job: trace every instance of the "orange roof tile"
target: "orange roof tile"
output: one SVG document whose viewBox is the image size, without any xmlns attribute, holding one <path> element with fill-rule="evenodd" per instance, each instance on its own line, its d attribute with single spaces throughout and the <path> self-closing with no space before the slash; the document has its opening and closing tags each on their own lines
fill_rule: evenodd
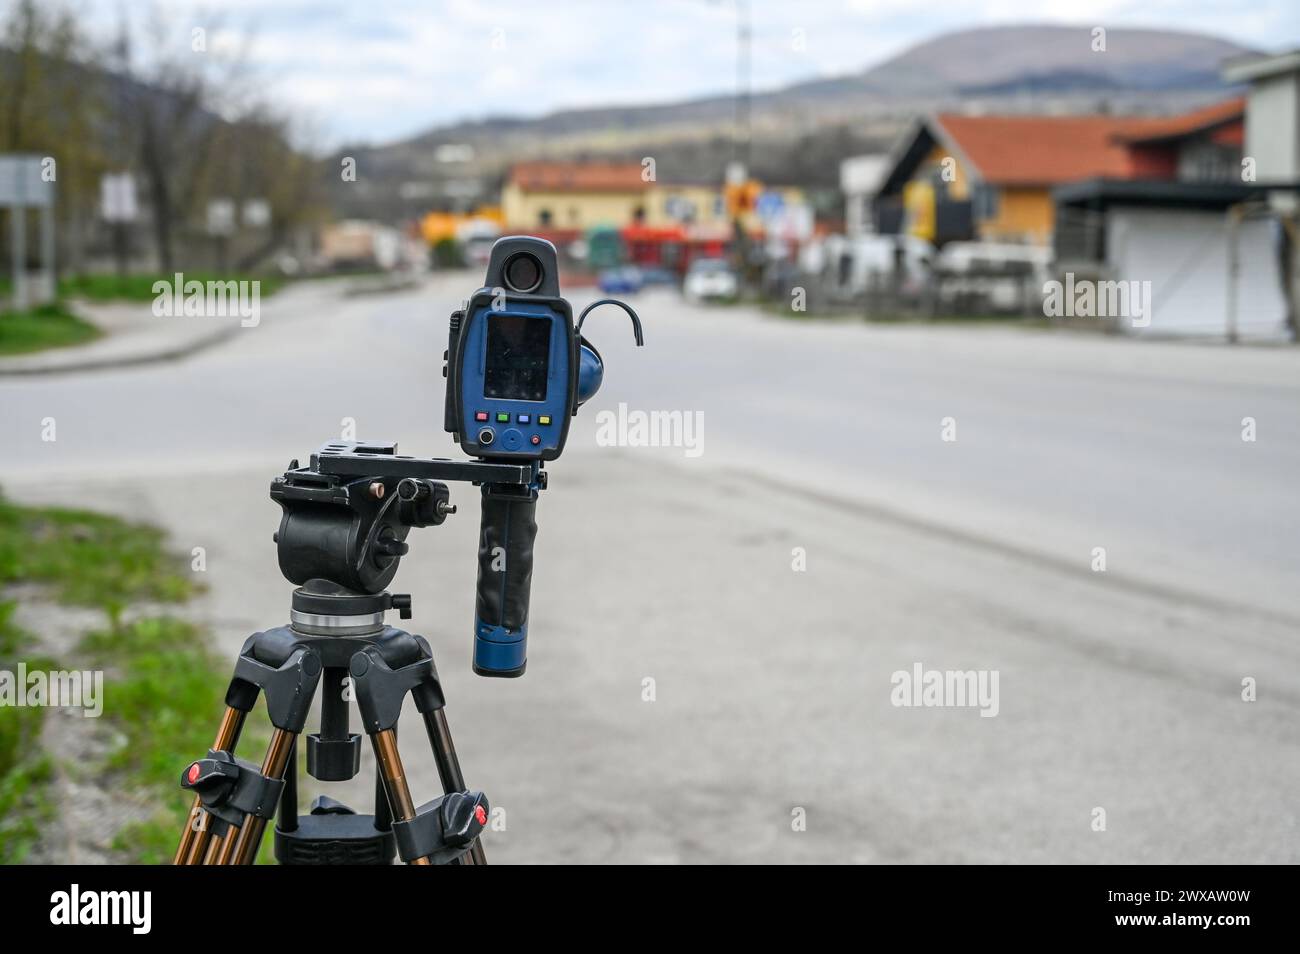
<svg viewBox="0 0 1300 954">
<path fill-rule="evenodd" d="M 1053 185 L 1095 177 L 1128 178 L 1136 172 L 1128 146 L 1130 142 L 1188 133 L 1231 120 L 1244 106 L 1238 99 L 1177 117 L 1050 116 L 978 116 L 942 113 L 934 118 L 940 140 L 963 155 L 985 182 L 1003 185 Z"/>
<path fill-rule="evenodd" d="M 1178 116 L 1150 120 L 1148 127 L 1135 133 L 1119 133 L 1118 139 L 1128 142 L 1137 142 L 1179 137 L 1245 119 L 1245 98 L 1235 98 Z"/>
</svg>

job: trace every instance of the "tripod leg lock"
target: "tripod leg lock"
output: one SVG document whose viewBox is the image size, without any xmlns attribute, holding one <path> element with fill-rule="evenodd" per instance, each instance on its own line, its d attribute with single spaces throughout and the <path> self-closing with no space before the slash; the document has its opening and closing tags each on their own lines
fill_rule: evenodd
<svg viewBox="0 0 1300 954">
<path fill-rule="evenodd" d="M 407 863 L 427 856 L 433 864 L 447 864 L 466 853 L 485 827 L 490 809 L 487 798 L 482 792 L 451 792 L 422 806 L 413 818 L 406 821 L 393 821 L 392 829 L 400 859 Z"/>
<path fill-rule="evenodd" d="M 205 810 L 213 816 L 235 827 L 242 827 L 244 821 L 249 815 L 265 819 L 273 817 L 285 784 L 283 779 L 275 779 L 262 774 L 258 766 L 220 750 L 209 750 L 207 757 L 194 762 L 182 773 L 181 786 L 197 794 Z"/>
<path fill-rule="evenodd" d="M 265 695 L 268 715 L 274 727 L 296 734 L 303 730 L 322 669 L 320 656 L 312 650 L 295 646 L 286 658 L 279 659 L 271 640 L 278 632 L 269 631 L 251 639 L 237 661 L 228 700 L 240 695 L 240 682 L 260 688 Z"/>
<path fill-rule="evenodd" d="M 370 734 L 394 728 L 397 724 L 406 695 L 411 694 L 418 711 L 423 713 L 440 708 L 445 705 L 437 673 L 431 654 L 399 668 L 392 668 L 380 649 L 372 647 L 352 655 L 349 670 L 365 731 Z"/>
</svg>

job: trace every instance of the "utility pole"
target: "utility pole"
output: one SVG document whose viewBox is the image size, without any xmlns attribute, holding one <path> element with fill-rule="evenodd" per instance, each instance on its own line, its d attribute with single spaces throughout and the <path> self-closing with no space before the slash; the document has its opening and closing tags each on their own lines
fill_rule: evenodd
<svg viewBox="0 0 1300 954">
<path fill-rule="evenodd" d="M 752 10 L 750 0 L 734 0 L 736 6 L 737 34 L 735 116 L 733 139 L 733 162 L 740 163 L 748 177 L 750 170 L 752 135 L 751 109 L 752 105 Z"/>
</svg>

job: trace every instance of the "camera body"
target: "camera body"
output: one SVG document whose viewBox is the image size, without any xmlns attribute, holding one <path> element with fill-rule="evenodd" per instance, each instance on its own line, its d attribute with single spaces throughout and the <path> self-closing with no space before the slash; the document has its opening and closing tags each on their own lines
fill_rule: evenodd
<svg viewBox="0 0 1300 954">
<path fill-rule="evenodd" d="M 484 286 L 471 295 L 464 310 L 452 314 L 444 373 L 447 378 L 445 427 L 468 455 L 481 458 L 548 461 L 561 456 L 571 420 L 579 405 L 580 349 L 570 304 L 560 295 L 556 249 L 549 241 L 532 237 L 514 236 L 499 239 L 492 248 Z"/>
</svg>

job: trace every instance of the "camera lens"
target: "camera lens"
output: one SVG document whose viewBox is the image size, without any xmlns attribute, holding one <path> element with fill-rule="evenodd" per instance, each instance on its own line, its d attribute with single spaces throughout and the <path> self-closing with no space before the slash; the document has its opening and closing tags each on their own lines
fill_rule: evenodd
<svg viewBox="0 0 1300 954">
<path fill-rule="evenodd" d="M 503 278 L 506 285 L 512 291 L 523 293 L 533 292 L 541 283 L 543 276 L 542 265 L 535 255 L 525 252 L 520 252 L 512 256 L 506 261 L 503 271 Z"/>
</svg>

